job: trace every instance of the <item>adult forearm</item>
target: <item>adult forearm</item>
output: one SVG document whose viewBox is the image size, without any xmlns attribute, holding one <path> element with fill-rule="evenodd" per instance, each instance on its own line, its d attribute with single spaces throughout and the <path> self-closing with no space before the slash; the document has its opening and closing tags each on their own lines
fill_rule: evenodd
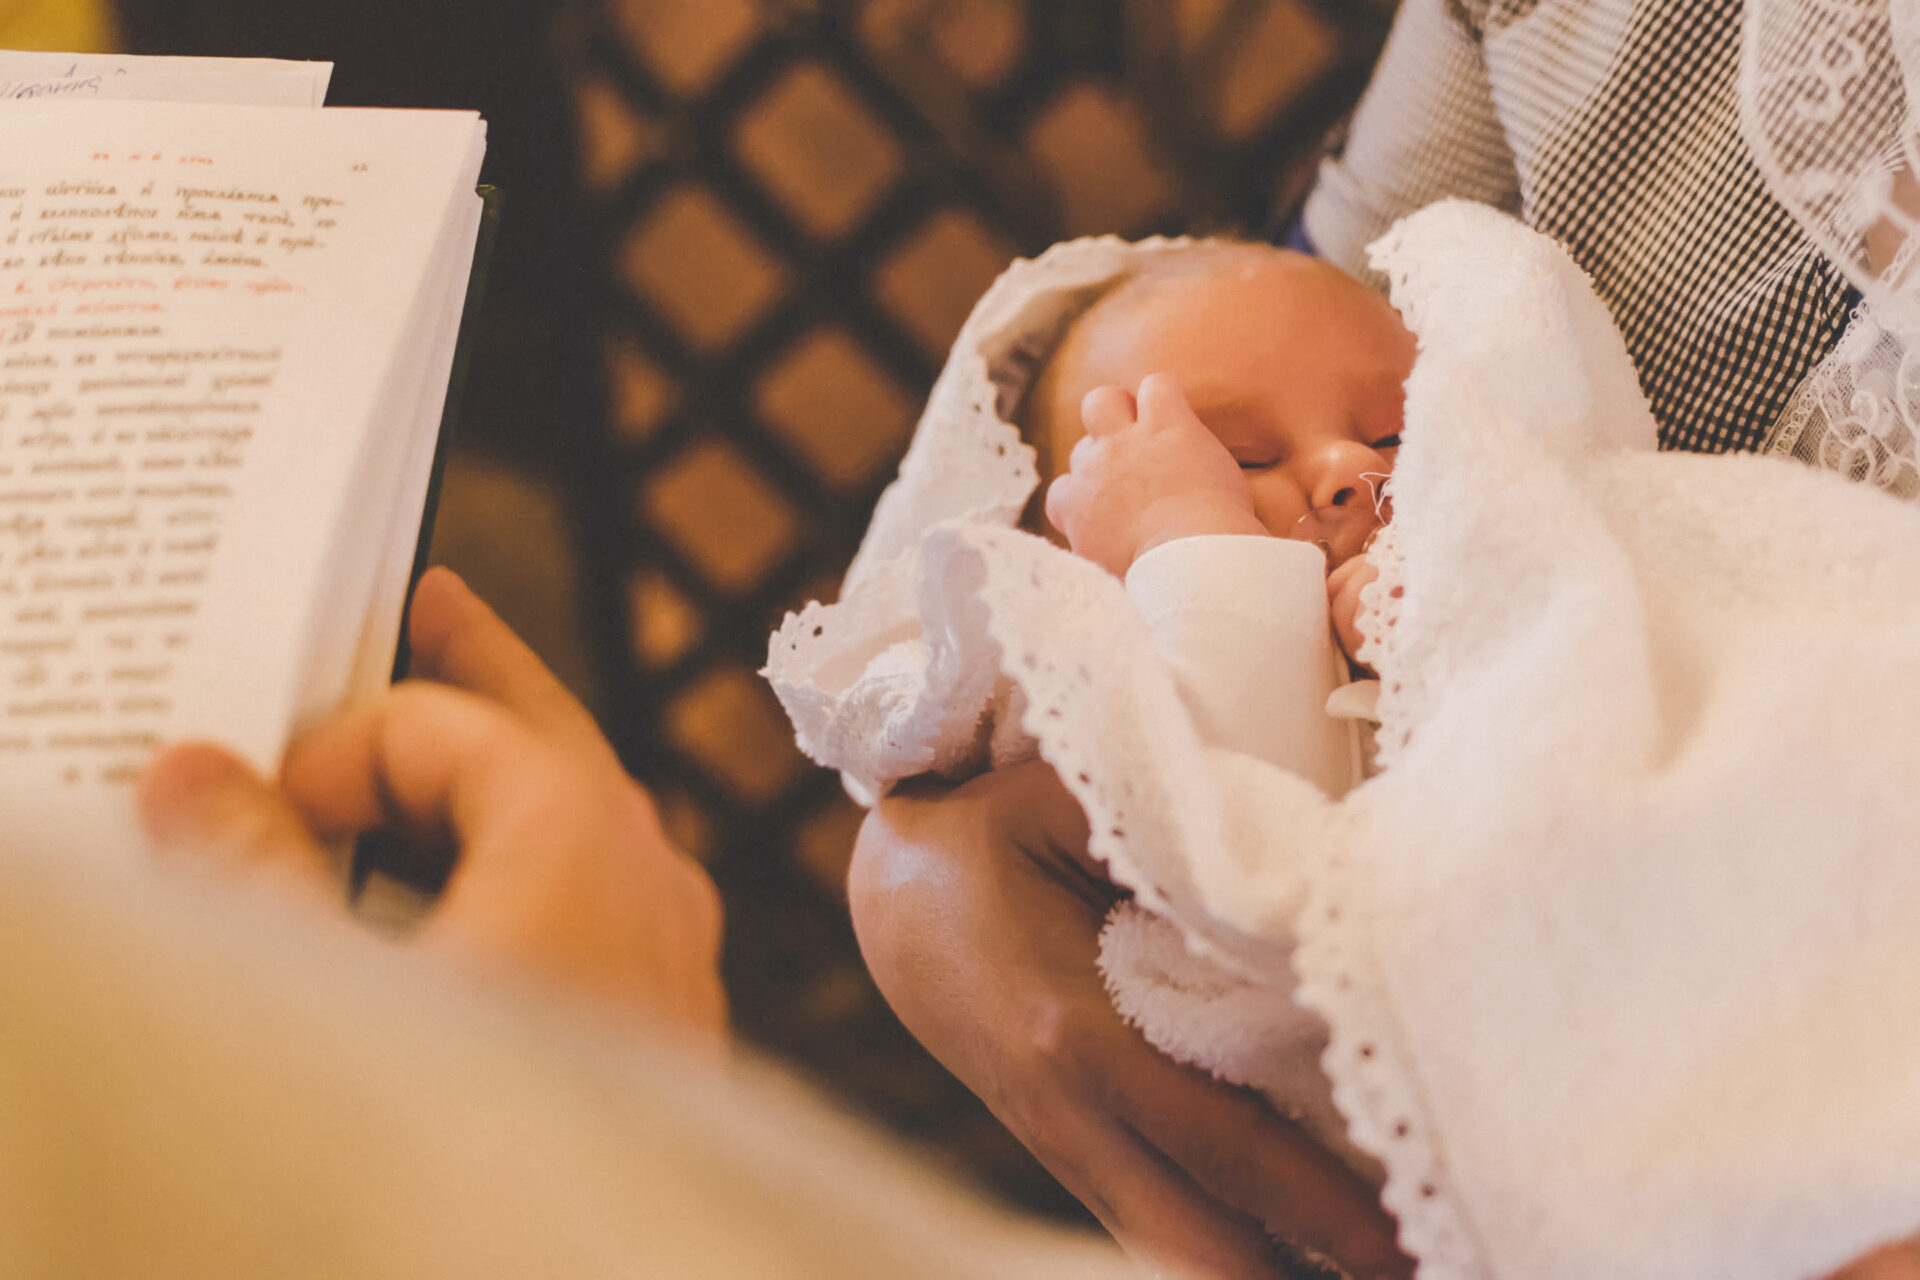
<svg viewBox="0 0 1920 1280">
<path fill-rule="evenodd" d="M 1354 1274 L 1388 1277 L 1409 1273 L 1395 1243 L 1395 1228 L 1367 1185 L 1257 1097 L 1165 1059 L 1113 1011 L 1097 969 L 1098 934 L 1115 891 L 1091 874 L 1084 860 L 1086 830 L 1077 808 L 1046 765 L 1027 765 L 985 776 L 953 789 L 909 791 L 882 801 L 863 825 L 849 882 L 856 930 L 879 987 L 910 1030 L 991 1107 L 1002 1121 L 1133 1253 L 1202 1280 L 1270 1280 L 1288 1275 L 1281 1239 L 1338 1259 Z"/>
</svg>

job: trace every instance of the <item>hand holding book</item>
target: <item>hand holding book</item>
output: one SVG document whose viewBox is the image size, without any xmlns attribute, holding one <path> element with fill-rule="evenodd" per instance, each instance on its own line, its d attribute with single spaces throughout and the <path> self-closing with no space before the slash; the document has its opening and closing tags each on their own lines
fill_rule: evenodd
<svg viewBox="0 0 1920 1280">
<path fill-rule="evenodd" d="M 638 1015 L 712 1041 L 724 1035 L 727 1012 L 717 970 L 721 904 L 706 873 L 668 841 L 646 794 L 628 777 L 589 714 L 511 631 L 450 572 L 436 568 L 421 580 L 411 621 L 414 658 L 427 681 L 409 682 L 373 703 L 329 720 L 292 745 L 276 788 L 231 755 L 204 743 L 175 748 L 159 756 L 141 788 L 142 812 L 162 854 L 257 877 L 276 877 L 337 904 L 337 884 L 319 841 L 378 827 L 403 829 L 451 842 L 460 852 L 451 880 L 417 929 L 420 943 L 472 968 L 535 980 L 627 1019 Z"/>
</svg>

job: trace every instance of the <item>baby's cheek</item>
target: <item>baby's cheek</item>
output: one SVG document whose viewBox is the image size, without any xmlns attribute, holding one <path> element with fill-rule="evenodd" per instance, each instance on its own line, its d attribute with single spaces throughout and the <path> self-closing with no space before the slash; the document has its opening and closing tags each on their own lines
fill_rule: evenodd
<svg viewBox="0 0 1920 1280">
<path fill-rule="evenodd" d="M 1304 490 L 1279 468 L 1246 473 L 1255 517 L 1274 536 L 1285 538 L 1293 535 L 1295 527 L 1308 512 L 1309 507 Z"/>
</svg>

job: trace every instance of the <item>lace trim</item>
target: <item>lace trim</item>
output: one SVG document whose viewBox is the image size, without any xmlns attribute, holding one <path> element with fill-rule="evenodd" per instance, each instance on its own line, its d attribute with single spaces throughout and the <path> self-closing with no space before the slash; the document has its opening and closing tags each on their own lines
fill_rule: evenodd
<svg viewBox="0 0 1920 1280">
<path fill-rule="evenodd" d="M 1299 927 L 1294 962 L 1299 979 L 1297 998 L 1327 1021 L 1330 1042 L 1322 1060 L 1352 1142 L 1378 1159 L 1387 1172 L 1381 1200 L 1399 1221 L 1401 1246 L 1418 1259 L 1420 1280 L 1486 1280 L 1491 1274 L 1482 1248 L 1458 1201 L 1430 1125 L 1430 1110 L 1420 1095 L 1414 1063 L 1398 1029 L 1399 1021 L 1376 967 L 1358 886 L 1366 871 L 1357 852 L 1367 847 L 1362 829 L 1337 848 L 1312 887 Z M 1375 758 L 1378 772 L 1389 772 L 1406 745 L 1425 699 L 1398 647 L 1399 624 L 1405 605 L 1405 560 L 1396 528 L 1389 524 L 1367 550 L 1379 574 L 1361 593 L 1358 626 L 1363 642 L 1356 657 L 1381 675 Z M 1364 788 L 1352 797 L 1353 822 L 1363 825 L 1368 792 Z"/>
<path fill-rule="evenodd" d="M 1360 592 L 1356 624 L 1363 642 L 1355 658 L 1381 675 L 1380 692 L 1374 713 L 1379 725 L 1374 744 L 1375 773 L 1389 769 L 1408 742 L 1415 708 L 1425 702 L 1410 671 L 1411 665 L 1400 659 L 1397 641 L 1400 619 L 1405 606 L 1405 561 L 1397 529 L 1391 524 L 1382 528 L 1368 548 L 1368 557 L 1379 575 Z"/>
<path fill-rule="evenodd" d="M 1300 938 L 1295 955 L 1302 1002 L 1327 1019 L 1332 1035 L 1323 1061 L 1355 1145 L 1382 1160 L 1388 1173 L 1383 1199 L 1401 1221 L 1403 1243 L 1418 1256 L 1426 1280 L 1486 1280 L 1482 1251 L 1453 1196 L 1389 1001 L 1371 964 L 1365 925 L 1345 904 L 1361 861 L 1335 853 L 1331 872 L 1312 893 L 1305 920 L 1244 899 L 1223 910 L 1223 882 L 1208 879 L 1204 857 L 1227 843 L 1216 819 L 1222 792 L 1197 739 L 1185 732 L 1176 692 L 1149 660 L 1151 647 L 1126 629 L 1137 620 L 1116 582 L 1084 562 L 1066 560 L 1044 573 L 1041 562 L 1062 552 L 1018 533 L 973 528 L 937 538 L 929 554 L 952 565 L 964 561 L 977 619 L 996 648 L 998 665 L 1013 676 L 1029 701 L 1023 723 L 1089 817 L 1091 854 L 1107 863 L 1116 882 L 1134 889 L 1141 907 L 1177 924 L 1190 950 L 1257 978 L 1284 971 L 1288 950 L 1257 936 Z M 1308 847 L 1336 850 L 1362 845 L 1364 809 L 1330 804 L 1302 782 L 1302 802 L 1290 821 L 1275 825 L 1300 837 L 1300 850 L 1268 841 L 1261 854 L 1279 866 Z M 1101 654 L 1064 659 L 1055 633 L 1085 626 L 1091 617 L 1112 626 L 1113 643 Z M 1128 759 L 1114 744 L 1134 741 L 1154 743 L 1151 761 Z"/>
<path fill-rule="evenodd" d="M 1400 1034 L 1398 1019 L 1374 963 L 1366 921 L 1353 905 L 1352 883 L 1362 872 L 1346 853 L 1336 853 L 1323 877 L 1317 881 L 1302 919 L 1294 959 L 1299 979 L 1297 999 L 1326 1019 L 1330 1042 L 1321 1060 L 1353 1143 L 1377 1158 L 1387 1171 L 1381 1201 L 1397 1217 L 1401 1247 L 1418 1259 L 1420 1280 L 1491 1280 L 1484 1250 L 1456 1196 L 1429 1121 L 1430 1111 L 1419 1091 L 1412 1058 Z"/>
<path fill-rule="evenodd" d="M 1913 0 L 1747 0 L 1743 12 L 1739 97 L 1741 132 L 1769 190 L 1819 249 L 1861 292 L 1863 299 L 1839 345 L 1801 384 L 1764 447 L 1911 500 L 1920 500 L 1920 466 L 1916 465 L 1916 424 L 1920 424 L 1920 373 L 1910 349 L 1920 337 L 1920 280 L 1914 275 L 1920 220 L 1910 186 L 1920 171 L 1920 150 L 1907 108 L 1920 48 Z"/>
<path fill-rule="evenodd" d="M 1246 975 L 1271 974 L 1285 964 L 1285 951 L 1257 937 L 1260 904 L 1242 899 L 1236 927 L 1207 909 L 1210 895 L 1196 878 L 1196 851 L 1226 848 L 1219 805 L 1191 800 L 1218 795 L 1202 747 L 1129 599 L 1111 575 L 1036 538 L 1011 531 L 976 529 L 958 533 L 953 551 L 973 561 L 981 575 L 975 595 L 981 623 L 998 655 L 998 664 L 1027 699 L 1021 724 L 1087 815 L 1090 854 L 1106 863 L 1115 881 L 1134 891 L 1142 907 L 1179 925 L 1192 949 Z M 1110 637 L 1102 652 L 1067 659 L 1055 655 L 1083 653 L 1088 633 Z M 1152 760 L 1132 758 L 1118 744 L 1142 744 Z M 1299 785 L 1325 804 L 1310 784 Z"/>
<path fill-rule="evenodd" d="M 1920 500 L 1920 466 L 1916 462 L 1916 439 L 1920 434 L 1920 355 L 1882 326 L 1865 302 L 1855 312 L 1839 345 L 1807 378 L 1795 394 L 1762 451 L 1787 455 L 1807 464 L 1883 490 L 1906 501 Z"/>
</svg>

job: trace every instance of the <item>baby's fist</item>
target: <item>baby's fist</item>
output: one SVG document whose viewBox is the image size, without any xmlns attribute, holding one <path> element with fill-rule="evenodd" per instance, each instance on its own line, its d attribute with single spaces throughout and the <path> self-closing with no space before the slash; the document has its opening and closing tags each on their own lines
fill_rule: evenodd
<svg viewBox="0 0 1920 1280">
<path fill-rule="evenodd" d="M 1173 376 L 1155 373 L 1142 381 L 1137 398 L 1120 387 L 1101 387 L 1087 394 L 1081 406 L 1086 435 L 1072 449 L 1068 471 L 1053 482 L 1046 496 L 1046 516 L 1067 538 L 1074 551 L 1121 576 L 1143 552 L 1175 538 L 1208 534 L 1267 534 L 1255 515 L 1247 483 L 1233 458 L 1194 413 Z"/>
</svg>

